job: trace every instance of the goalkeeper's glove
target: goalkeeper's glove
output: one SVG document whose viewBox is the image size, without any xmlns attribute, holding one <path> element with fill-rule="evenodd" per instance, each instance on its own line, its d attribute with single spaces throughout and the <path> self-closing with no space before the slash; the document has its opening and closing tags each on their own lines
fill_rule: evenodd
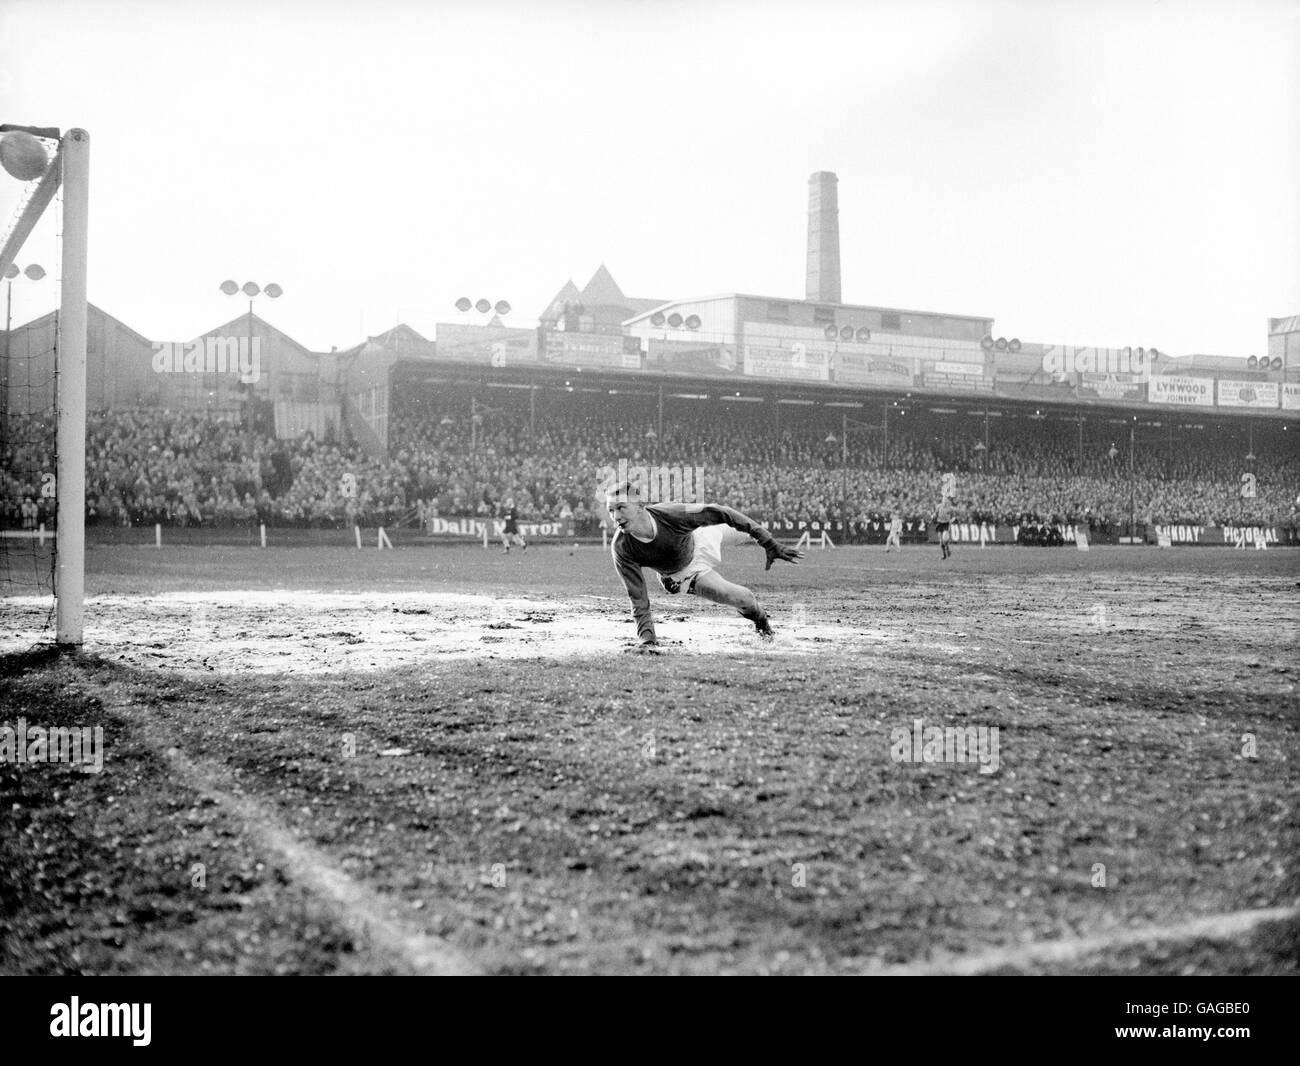
<svg viewBox="0 0 1300 1066">
<path fill-rule="evenodd" d="M 665 591 L 671 594 L 678 594 L 681 589 L 681 583 L 668 576 L 662 574 L 658 576 L 661 584 Z"/>
<path fill-rule="evenodd" d="M 796 549 L 786 548 L 774 541 L 766 547 L 767 560 L 765 570 L 770 569 L 774 561 L 781 560 L 796 564 L 803 556 L 803 552 Z"/>
</svg>

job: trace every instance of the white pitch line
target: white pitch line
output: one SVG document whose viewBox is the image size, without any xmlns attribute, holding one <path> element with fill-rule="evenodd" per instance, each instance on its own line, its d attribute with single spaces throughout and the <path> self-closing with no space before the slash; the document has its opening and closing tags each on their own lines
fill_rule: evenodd
<svg viewBox="0 0 1300 1066">
<path fill-rule="evenodd" d="M 1232 912 L 1194 919 L 1174 925 L 1146 927 L 1087 937 L 1037 943 L 1011 948 L 999 948 L 973 955 L 952 955 L 926 962 L 872 968 L 862 972 L 874 976 L 923 976 L 946 975 L 973 976 L 1006 967 L 1020 967 L 1039 963 L 1064 964 L 1099 952 L 1135 945 L 1199 939 L 1226 940 L 1242 935 L 1265 923 L 1286 920 L 1300 915 L 1300 906 L 1293 906 Z"/>
<path fill-rule="evenodd" d="M 395 905 L 351 878 L 320 850 L 302 842 L 267 808 L 246 795 L 238 795 L 227 786 L 225 772 L 209 764 L 191 759 L 167 741 L 156 724 L 120 705 L 118 709 L 138 727 L 152 747 L 159 751 L 182 779 L 238 819 L 244 830 L 259 844 L 277 857 L 289 877 L 324 902 L 361 942 L 359 946 L 394 961 L 403 972 L 416 975 L 470 975 L 479 971 L 469 960 L 448 942 L 414 927 L 391 913 Z"/>
</svg>

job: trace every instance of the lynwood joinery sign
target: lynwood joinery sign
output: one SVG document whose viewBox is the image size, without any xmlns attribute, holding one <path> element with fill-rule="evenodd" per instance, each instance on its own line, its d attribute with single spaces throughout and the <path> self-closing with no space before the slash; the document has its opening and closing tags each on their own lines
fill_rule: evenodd
<svg viewBox="0 0 1300 1066">
<path fill-rule="evenodd" d="M 1215 399 L 1214 378 L 1173 376 L 1154 376 L 1149 383 L 1148 396 L 1150 402 L 1156 404 L 1187 406 L 1214 406 Z"/>
</svg>

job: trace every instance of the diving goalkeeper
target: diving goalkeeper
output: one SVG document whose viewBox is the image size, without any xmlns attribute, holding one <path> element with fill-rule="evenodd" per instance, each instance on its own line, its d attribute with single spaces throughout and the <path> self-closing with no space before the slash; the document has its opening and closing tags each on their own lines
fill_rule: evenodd
<svg viewBox="0 0 1300 1066">
<path fill-rule="evenodd" d="M 611 547 L 614 562 L 631 601 L 641 645 L 655 645 L 657 641 L 642 567 L 656 570 L 663 588 L 672 595 L 684 591 L 736 609 L 744 617 L 753 622 L 759 635 L 769 640 L 774 634 L 766 613 L 749 589 L 729 582 L 716 572 L 724 541 L 751 538 L 766 550 L 768 570 L 777 559 L 795 563 L 804 553 L 781 546 L 766 529 L 742 513 L 723 505 L 670 503 L 644 505 L 636 487 L 626 482 L 606 492 L 606 507 L 617 529 Z"/>
</svg>

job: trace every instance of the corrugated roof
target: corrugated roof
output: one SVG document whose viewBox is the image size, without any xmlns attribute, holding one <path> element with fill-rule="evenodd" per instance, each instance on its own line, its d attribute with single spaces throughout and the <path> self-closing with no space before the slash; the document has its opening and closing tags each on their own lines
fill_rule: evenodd
<svg viewBox="0 0 1300 1066">
<path fill-rule="evenodd" d="M 88 301 L 87 306 L 88 319 L 99 319 L 106 323 L 117 327 L 128 334 L 142 345 L 151 346 L 153 342 L 114 316 Z M 17 334 L 25 330 L 43 327 L 47 321 L 57 321 L 58 311 L 50 311 L 24 323 L 12 325 L 12 333 Z M 0 336 L 5 332 L 0 329 Z"/>
<path fill-rule="evenodd" d="M 390 346 L 399 345 L 405 343 L 430 343 L 428 339 L 413 328 L 404 323 L 398 323 L 387 331 L 368 339 L 381 342 Z"/>
<path fill-rule="evenodd" d="M 421 358 L 433 358 L 436 348 L 435 343 L 404 323 L 399 323 L 383 333 L 369 339 L 367 346 L 367 355 L 377 350 L 385 350 L 398 353 L 404 357 Z"/>
<path fill-rule="evenodd" d="M 199 335 L 201 337 L 216 335 L 225 335 L 240 336 L 248 333 L 250 313 L 246 312 L 233 319 Z M 252 320 L 262 326 L 267 334 L 279 338 L 282 342 L 308 356 L 317 356 L 323 353 L 313 352 L 290 336 L 257 315 L 252 313 Z"/>
</svg>

